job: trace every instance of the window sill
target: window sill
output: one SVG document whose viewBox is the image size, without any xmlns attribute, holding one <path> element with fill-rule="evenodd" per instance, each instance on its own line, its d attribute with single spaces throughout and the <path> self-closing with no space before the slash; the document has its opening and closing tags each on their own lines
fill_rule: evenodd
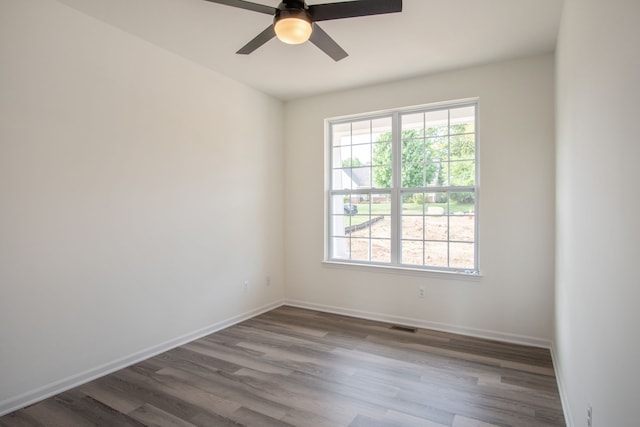
<svg viewBox="0 0 640 427">
<path fill-rule="evenodd" d="M 394 266 L 375 264 L 367 264 L 351 263 L 329 260 L 324 260 L 322 263 L 324 267 L 351 270 L 356 270 L 386 274 L 398 275 L 404 275 L 418 277 L 426 277 L 460 281 L 467 281 L 480 282 L 483 276 L 479 273 L 469 273 L 450 271 L 431 270 L 399 266 Z"/>
</svg>

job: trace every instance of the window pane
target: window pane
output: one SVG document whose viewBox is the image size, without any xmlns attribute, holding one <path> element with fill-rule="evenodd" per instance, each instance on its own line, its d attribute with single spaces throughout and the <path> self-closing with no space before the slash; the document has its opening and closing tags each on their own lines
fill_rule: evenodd
<svg viewBox="0 0 640 427">
<path fill-rule="evenodd" d="M 424 138 L 418 137 L 409 137 L 403 138 L 402 145 L 402 163 L 423 163 L 426 161 L 425 156 L 425 142 Z"/>
<path fill-rule="evenodd" d="M 351 167 L 350 161 L 346 161 L 351 158 L 351 151 L 350 146 L 344 146 L 340 147 L 334 147 L 332 150 L 332 167 L 334 168 Z"/>
<path fill-rule="evenodd" d="M 473 134 L 469 135 L 464 135 L 452 136 L 450 140 L 450 144 L 451 160 L 467 160 L 475 158 L 475 138 Z"/>
<path fill-rule="evenodd" d="M 423 131 L 424 127 L 424 113 L 417 113 L 413 114 L 407 114 L 401 116 L 401 124 L 402 132 L 413 130 L 418 131 Z"/>
<path fill-rule="evenodd" d="M 373 135 L 380 135 L 384 134 L 388 135 L 388 140 L 391 140 L 392 126 L 392 116 L 380 118 L 372 120 L 372 131 Z"/>
<path fill-rule="evenodd" d="M 371 165 L 372 159 L 372 155 L 371 151 L 372 147 L 371 144 L 360 144 L 358 145 L 353 145 L 352 147 L 351 166 L 355 167 L 362 166 L 366 166 Z"/>
<path fill-rule="evenodd" d="M 373 188 L 391 188 L 392 184 L 392 170 L 390 166 L 380 166 L 376 167 L 372 167 L 372 181 Z"/>
<path fill-rule="evenodd" d="M 447 109 L 443 110 L 433 111 L 426 113 L 426 128 L 425 135 L 430 137 L 437 136 L 443 136 L 448 135 L 449 126 L 448 119 L 448 110 Z"/>
<path fill-rule="evenodd" d="M 332 197 L 332 202 L 331 206 L 332 210 L 330 218 L 330 228 L 332 236 L 344 236 L 348 235 L 347 231 L 352 224 L 352 218 L 355 213 L 351 210 L 352 206 L 349 202 L 351 198 L 350 196 L 337 195 Z"/>
<path fill-rule="evenodd" d="M 430 163 L 424 166 L 424 170 L 425 178 L 425 182 L 424 186 L 431 187 L 439 187 L 445 185 L 448 181 L 448 163 L 439 163 Z"/>
<path fill-rule="evenodd" d="M 370 249 L 369 247 L 370 243 L 370 239 L 356 238 L 351 238 L 351 260 L 367 261 L 371 260 L 370 259 Z"/>
<path fill-rule="evenodd" d="M 425 242 L 425 265 L 437 267 L 448 267 L 448 243 L 432 242 Z"/>
<path fill-rule="evenodd" d="M 363 208 L 363 215 L 353 215 L 352 225 L 357 225 L 357 230 L 353 230 L 352 236 L 363 237 L 367 237 L 370 235 L 375 235 L 375 237 L 383 237 L 387 238 L 391 236 L 389 231 L 390 223 L 389 215 L 384 215 L 377 212 L 377 205 L 372 205 L 371 214 L 365 211 L 369 205 L 357 205 L 357 207 L 362 206 Z"/>
<path fill-rule="evenodd" d="M 456 268 L 473 269 L 475 268 L 474 255 L 474 243 L 451 243 L 450 246 L 450 267 Z"/>
<path fill-rule="evenodd" d="M 350 239 L 342 237 L 333 237 L 331 240 L 331 245 L 332 251 L 331 256 L 335 259 L 350 259 Z"/>
<path fill-rule="evenodd" d="M 353 238 L 356 235 L 360 237 L 369 237 L 369 226 L 368 226 L 370 218 L 368 215 L 354 215 L 349 217 L 349 224 L 345 224 L 345 233 L 349 234 L 350 233 Z M 351 205 L 352 207 L 357 208 L 357 205 Z"/>
<path fill-rule="evenodd" d="M 352 124 L 352 144 L 371 143 L 371 120 L 365 120 L 364 121 L 354 122 Z"/>
<path fill-rule="evenodd" d="M 403 239 L 409 239 L 424 240 L 424 217 L 420 216 L 411 216 L 403 215 L 402 218 L 402 235 L 401 233 Z"/>
<path fill-rule="evenodd" d="M 343 169 L 334 169 L 332 172 L 332 190 L 351 190 L 351 180 L 347 172 Z"/>
<path fill-rule="evenodd" d="M 372 149 L 372 154 L 371 165 L 377 165 L 390 166 L 392 161 L 392 145 L 390 141 L 384 142 L 377 142 L 373 144 Z"/>
<path fill-rule="evenodd" d="M 377 142 L 372 145 L 371 164 L 374 166 L 384 166 L 391 167 L 391 153 L 392 149 L 391 142 L 387 141 L 388 142 Z"/>
<path fill-rule="evenodd" d="M 402 188 L 419 188 L 425 186 L 425 173 L 426 171 L 424 163 L 403 163 L 401 171 L 402 179 Z"/>
<path fill-rule="evenodd" d="M 364 215 L 369 216 L 371 212 L 370 199 L 370 194 L 358 194 L 356 198 L 352 201 L 355 207 L 355 209 L 359 215 Z"/>
<path fill-rule="evenodd" d="M 347 196 L 343 195 L 334 195 L 333 197 L 332 195 L 331 206 L 332 207 L 331 214 L 334 215 L 343 215 L 344 213 L 344 209 L 345 201 L 348 201 L 349 197 L 347 194 Z"/>
<path fill-rule="evenodd" d="M 449 208 L 449 197 L 447 192 L 429 192 L 425 193 L 426 213 L 428 215 L 442 215 L 448 212 Z"/>
<path fill-rule="evenodd" d="M 424 212 L 424 204 L 426 200 L 425 194 L 421 192 L 406 192 L 402 194 L 402 213 L 406 215 L 422 215 Z"/>
<path fill-rule="evenodd" d="M 401 186 L 404 188 L 418 188 L 425 186 L 425 174 L 424 165 L 427 159 L 425 157 L 425 142 L 423 130 L 408 129 L 402 131 L 401 162 L 401 171 L 402 179 Z"/>
<path fill-rule="evenodd" d="M 334 146 L 351 145 L 351 123 L 345 123 L 343 124 L 336 124 L 332 125 L 332 145 Z"/>
<path fill-rule="evenodd" d="M 427 186 L 440 187 L 444 187 L 449 186 L 449 162 L 442 162 L 440 163 L 434 163 L 432 167 L 433 169 L 433 176 L 432 181 Z"/>
<path fill-rule="evenodd" d="M 425 225 L 426 231 L 425 236 L 426 240 L 435 240 L 444 241 L 448 240 L 449 236 L 449 229 L 448 216 L 443 215 L 437 216 L 433 216 L 429 215 L 425 217 Z"/>
<path fill-rule="evenodd" d="M 455 186 L 471 186 L 475 184 L 475 161 L 460 161 L 458 162 L 450 162 L 450 185 Z"/>
<path fill-rule="evenodd" d="M 469 107 L 456 108 L 450 110 L 450 132 L 453 136 L 455 134 L 466 133 L 470 133 L 475 132 L 475 106 L 467 106 Z"/>
<path fill-rule="evenodd" d="M 418 241 L 402 240 L 402 264 L 413 265 L 423 265 L 424 255 L 424 244 L 422 241 Z"/>
<path fill-rule="evenodd" d="M 350 169 L 345 170 L 345 172 L 348 176 L 351 182 L 351 188 L 357 189 L 362 188 L 371 188 L 371 167 L 355 167 Z"/>
<path fill-rule="evenodd" d="M 404 193 L 402 196 L 402 209 L 401 232 L 401 237 L 405 239 L 424 239 L 423 228 L 424 226 L 423 219 L 425 194 L 421 193 Z"/>
<path fill-rule="evenodd" d="M 370 229 L 372 238 L 385 239 L 391 239 L 391 221 L 389 216 L 375 216 L 371 218 L 371 224 Z"/>
<path fill-rule="evenodd" d="M 391 215 L 391 195 L 387 193 L 388 194 L 371 194 L 371 211 L 373 215 Z"/>
<path fill-rule="evenodd" d="M 449 217 L 450 240 L 464 242 L 473 242 L 475 239 L 475 219 L 473 215 L 456 214 Z"/>
<path fill-rule="evenodd" d="M 475 194 L 472 192 L 450 191 L 449 195 L 450 199 L 450 208 L 453 213 L 469 213 L 473 214 L 475 210 Z"/>
<path fill-rule="evenodd" d="M 445 137 L 436 137 L 434 138 L 426 138 L 425 151 L 426 151 L 425 156 L 427 162 L 433 162 L 448 161 L 448 139 Z"/>
<path fill-rule="evenodd" d="M 391 241 L 387 239 L 373 239 L 372 242 L 372 247 L 371 261 L 389 263 L 391 260 Z"/>
<path fill-rule="evenodd" d="M 349 227 L 351 224 L 351 218 L 346 215 L 334 215 L 332 218 L 333 221 L 335 221 L 332 233 L 333 236 L 344 236 L 345 234 L 346 227 Z"/>
</svg>

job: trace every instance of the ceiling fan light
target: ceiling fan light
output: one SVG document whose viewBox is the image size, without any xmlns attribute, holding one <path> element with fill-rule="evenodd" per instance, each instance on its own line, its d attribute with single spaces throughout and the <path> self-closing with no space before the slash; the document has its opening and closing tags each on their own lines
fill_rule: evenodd
<svg viewBox="0 0 640 427">
<path fill-rule="evenodd" d="M 285 17 L 277 20 L 274 25 L 274 28 L 277 38 L 283 42 L 289 44 L 300 44 L 305 42 L 310 38 L 312 31 L 312 25 L 310 21 L 301 17 Z"/>
</svg>

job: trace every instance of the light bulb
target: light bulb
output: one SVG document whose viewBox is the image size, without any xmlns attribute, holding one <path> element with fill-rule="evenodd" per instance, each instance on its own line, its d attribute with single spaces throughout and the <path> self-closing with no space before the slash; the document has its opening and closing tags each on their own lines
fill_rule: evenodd
<svg viewBox="0 0 640 427">
<path fill-rule="evenodd" d="M 277 38 L 283 42 L 289 44 L 300 44 L 305 42 L 310 38 L 312 31 L 312 26 L 311 22 L 299 17 L 286 17 L 276 20 L 274 28 Z"/>
</svg>

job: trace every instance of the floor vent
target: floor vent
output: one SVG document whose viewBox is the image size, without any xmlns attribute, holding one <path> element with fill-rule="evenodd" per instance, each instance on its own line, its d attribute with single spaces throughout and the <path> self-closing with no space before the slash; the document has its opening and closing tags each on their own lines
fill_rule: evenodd
<svg viewBox="0 0 640 427">
<path fill-rule="evenodd" d="M 415 333 L 417 332 L 417 328 L 404 326 L 397 325 L 393 325 L 389 328 L 391 329 L 406 332 Z"/>
</svg>

